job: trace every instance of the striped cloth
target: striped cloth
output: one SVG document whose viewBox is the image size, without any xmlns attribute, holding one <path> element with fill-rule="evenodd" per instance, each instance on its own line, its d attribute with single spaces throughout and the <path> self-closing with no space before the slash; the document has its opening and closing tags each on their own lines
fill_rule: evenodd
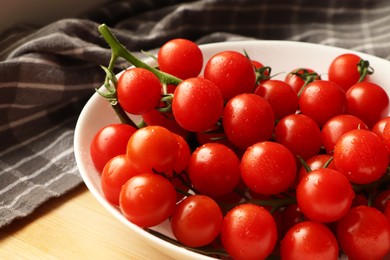
<svg viewBox="0 0 390 260">
<path fill-rule="evenodd" d="M 61 20 L 40 28 L 29 25 L 20 25 L 2 34 L 0 40 L 0 227 L 5 226 L 14 220 L 28 215 L 37 207 L 49 199 L 60 196 L 82 183 L 75 162 L 73 152 L 73 136 L 76 120 L 86 101 L 102 83 L 104 74 L 98 65 L 107 65 L 111 53 L 97 31 L 98 24 L 105 23 L 112 27 L 119 40 L 132 51 L 156 49 L 169 39 L 176 37 L 184 37 L 201 43 L 253 39 L 291 40 L 317 43 L 342 47 L 369 53 L 390 60 L 390 0 L 321 0 L 317 1 L 301 0 L 207 0 L 203 1 L 155 0 L 128 0 L 111 2 L 81 17 Z M 118 64 L 117 71 L 126 64 Z"/>
</svg>

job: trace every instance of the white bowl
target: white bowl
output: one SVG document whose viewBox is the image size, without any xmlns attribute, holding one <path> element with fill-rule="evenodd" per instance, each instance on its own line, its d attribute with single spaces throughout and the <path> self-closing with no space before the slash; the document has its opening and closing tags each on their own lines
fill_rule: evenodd
<svg viewBox="0 0 390 260">
<path fill-rule="evenodd" d="M 272 68 L 272 75 L 280 73 L 276 78 L 284 78 L 286 74 L 294 69 L 301 67 L 310 68 L 321 74 L 322 78 L 326 79 L 327 68 L 332 60 L 337 56 L 346 52 L 359 54 L 361 58 L 368 60 L 375 71 L 370 80 L 382 86 L 389 95 L 390 91 L 390 83 L 388 75 L 390 68 L 390 62 L 371 55 L 344 49 L 315 44 L 286 41 L 237 41 L 235 42 L 227 42 L 207 44 L 201 46 L 205 62 L 213 55 L 223 50 L 235 50 L 243 53 L 244 50 L 248 53 L 251 59 L 255 59 Z M 214 259 L 188 250 L 177 246 L 154 236 L 128 221 L 118 210 L 118 209 L 106 201 L 102 193 L 100 182 L 100 176 L 93 166 L 89 152 L 89 147 L 91 140 L 96 132 L 105 125 L 116 122 L 119 122 L 113 110 L 105 99 L 95 93 L 87 103 L 82 111 L 80 115 L 75 129 L 74 142 L 74 151 L 77 164 L 79 171 L 86 185 L 95 198 L 116 218 L 125 224 L 129 230 L 129 234 L 136 236 L 146 241 L 153 247 L 165 254 L 176 259 Z M 172 236 L 168 223 L 164 223 L 154 228 L 160 232 Z"/>
</svg>

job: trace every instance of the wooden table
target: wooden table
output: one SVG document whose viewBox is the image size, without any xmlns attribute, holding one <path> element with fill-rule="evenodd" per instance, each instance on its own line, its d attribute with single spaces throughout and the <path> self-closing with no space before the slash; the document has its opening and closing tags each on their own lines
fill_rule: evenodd
<svg viewBox="0 0 390 260">
<path fill-rule="evenodd" d="M 99 204 L 85 186 L 82 185 L 63 197 L 51 200 L 40 207 L 30 216 L 13 222 L 8 226 L 0 230 L 0 259 L 116 259 L 151 259 L 166 260 L 170 259 L 144 242 L 132 237 L 125 225 L 114 218 Z"/>
</svg>

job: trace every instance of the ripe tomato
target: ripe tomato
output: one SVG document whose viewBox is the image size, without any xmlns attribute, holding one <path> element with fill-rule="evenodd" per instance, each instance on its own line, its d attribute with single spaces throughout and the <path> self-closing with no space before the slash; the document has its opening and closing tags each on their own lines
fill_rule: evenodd
<svg viewBox="0 0 390 260">
<path fill-rule="evenodd" d="M 347 102 L 347 113 L 357 116 L 361 119 L 366 123 L 368 127 L 372 128 L 374 124 L 382 118 L 389 114 L 389 98 L 387 94 L 384 89 L 380 86 L 374 83 L 370 82 L 362 82 L 354 85 L 346 92 Z"/>
<path fill-rule="evenodd" d="M 301 93 L 299 100 L 299 106 L 301 113 L 306 115 L 312 118 L 321 128 L 330 118 L 344 113 L 346 109 L 347 104 L 345 91 L 341 87 L 335 83 L 331 81 L 323 80 L 317 80 L 308 84 Z"/>
<path fill-rule="evenodd" d="M 358 66 L 361 60 L 360 56 L 350 53 L 346 53 L 338 56 L 332 61 L 328 69 L 328 76 L 329 80 L 334 82 L 338 84 L 346 91 L 353 85 L 359 82 L 360 76 L 361 78 L 361 73 Z"/>
<path fill-rule="evenodd" d="M 125 154 L 126 150 L 127 143 L 129 139 L 136 130 L 135 128 L 129 125 L 125 124 L 111 124 L 102 128 L 96 133 L 91 142 L 90 147 L 90 152 L 91 158 L 96 169 L 100 172 L 102 171 L 105 165 L 109 160 L 118 155 Z"/>
<path fill-rule="evenodd" d="M 296 162 L 293 154 L 284 146 L 275 142 L 266 141 L 257 143 L 248 148 L 242 157 L 240 167 L 242 179 L 249 189 L 257 193 L 266 195 L 273 194 L 277 194 L 286 191 L 294 182 L 296 174 Z"/>
<path fill-rule="evenodd" d="M 221 228 L 223 217 L 221 210 L 216 202 L 212 199 L 204 195 L 192 195 L 181 201 L 177 206 L 171 218 L 171 226 L 173 234 L 178 241 L 187 246 L 196 247 L 204 246 L 210 244 L 219 235 Z"/>
<path fill-rule="evenodd" d="M 296 191 L 296 195 L 298 206 L 304 215 L 310 219 L 315 221 L 327 223 L 336 221 L 345 215 L 350 208 L 354 197 L 354 192 L 348 179 L 339 171 L 326 168 L 320 168 L 309 173 L 299 181 Z"/>
<path fill-rule="evenodd" d="M 300 92 L 302 88 L 305 84 L 307 82 L 311 82 L 311 81 L 320 79 L 320 76 L 313 70 L 309 68 L 297 68 L 287 74 L 284 80 L 287 83 L 292 87 L 296 94 L 300 93 Z"/>
<path fill-rule="evenodd" d="M 225 101 L 229 100 L 233 97 L 239 94 L 253 92 L 255 87 L 256 79 L 254 68 L 250 60 L 244 55 L 235 51 L 223 51 L 216 54 L 207 61 L 204 70 L 204 77 L 209 80 L 215 83 L 219 88 Z"/>
<path fill-rule="evenodd" d="M 146 69 L 140 68 L 131 68 L 124 71 L 121 75 L 118 80 L 117 87 L 117 91 L 118 101 L 125 111 L 131 114 L 139 115 L 145 113 L 158 107 L 160 102 L 162 86 L 158 78 L 153 73 Z"/>
<path fill-rule="evenodd" d="M 233 191 L 240 181 L 240 171 L 239 166 L 240 162 L 236 154 L 229 148 L 223 144 L 215 143 L 207 143 L 197 148 L 192 154 L 190 158 L 187 170 L 189 178 L 194 188 L 203 194 L 214 198 L 226 195 Z"/>
<path fill-rule="evenodd" d="M 159 49 L 157 58 L 159 67 L 160 70 L 175 76 L 182 79 L 185 79 L 198 76 L 203 66 L 203 55 L 198 45 L 190 40 L 180 38 L 176 38 L 171 40 L 167 42 Z"/>
<path fill-rule="evenodd" d="M 383 139 L 384 129 L 387 123 L 390 122 L 390 116 L 386 116 L 375 123 L 371 130 L 373 132 L 379 136 L 379 137 Z"/>
<path fill-rule="evenodd" d="M 324 147 L 328 154 L 333 154 L 334 147 L 337 141 L 342 135 L 351 130 L 356 129 L 368 129 L 367 125 L 360 119 L 355 116 L 351 115 L 343 114 L 344 115 L 339 115 L 332 118 L 327 121 L 322 128 L 321 132 L 322 142 Z"/>
<path fill-rule="evenodd" d="M 280 251 L 281 255 L 281 259 L 288 260 L 298 259 L 302 260 L 323 259 L 332 260 L 330 259 L 338 260 L 339 248 L 336 237 L 328 227 L 321 223 L 310 221 L 304 221 L 299 223 L 298 223 L 289 229 L 281 242 L 281 246 Z"/>
<path fill-rule="evenodd" d="M 172 183 L 162 176 L 152 173 L 143 173 L 135 176 L 128 180 L 124 185 L 121 190 L 119 203 L 121 211 L 125 217 L 133 223 L 141 227 L 149 227 L 157 225 L 161 223 L 171 216 L 175 208 L 176 202 L 176 192 Z"/>
<path fill-rule="evenodd" d="M 223 111 L 223 121 L 222 121 L 226 136 L 235 146 L 245 149 L 257 142 L 271 139 L 274 128 L 274 114 L 270 105 L 265 99 L 257 95 L 249 93 L 244 93 L 236 96 L 229 100 Z"/>
<path fill-rule="evenodd" d="M 231 257 L 237 260 L 258 259 L 264 259 L 271 254 L 275 246 L 277 239 L 277 230 L 275 221 L 272 215 L 264 208 L 260 206 L 252 204 L 241 204 L 230 210 L 224 217 L 220 236 L 223 245 L 225 249 Z"/>
<path fill-rule="evenodd" d="M 177 141 L 179 146 L 178 155 L 175 161 L 174 167 L 173 169 L 176 173 L 180 173 L 186 169 L 191 155 L 191 151 L 189 146 L 185 139 L 181 136 L 177 134 L 173 134 Z"/>
<path fill-rule="evenodd" d="M 326 168 L 332 169 L 336 169 L 334 165 L 334 162 L 332 156 L 327 154 L 318 154 L 311 157 L 305 161 L 306 166 L 312 171 L 319 169 L 324 167 L 325 164 L 329 162 L 330 159 L 332 159 Z M 302 165 L 299 170 L 297 176 L 297 184 L 304 177 L 309 173 L 303 165 Z"/>
<path fill-rule="evenodd" d="M 340 137 L 335 146 L 334 151 L 334 161 L 336 168 L 346 175 L 350 181 L 359 184 L 366 184 L 377 180 L 385 174 L 387 167 L 389 163 L 389 159 L 385 145 L 379 137 L 371 131 L 362 129 L 355 130 L 352 130 Z"/>
<path fill-rule="evenodd" d="M 116 156 L 109 161 L 105 166 L 102 172 L 101 179 L 101 185 L 102 191 L 106 199 L 111 203 L 115 205 L 119 205 L 119 197 L 122 186 L 132 177 L 140 173 L 135 170 L 127 159 L 126 154 Z"/>
<path fill-rule="evenodd" d="M 277 124 L 275 128 L 275 137 L 277 142 L 282 144 L 286 146 L 295 156 L 299 156 L 305 160 L 315 155 L 320 151 L 322 143 L 320 129 L 313 119 L 305 115 L 301 114 L 292 114 L 281 119 Z"/>
<path fill-rule="evenodd" d="M 390 222 L 386 219 L 385 215 L 375 208 L 366 206 L 358 206 L 351 209 L 337 224 L 337 236 L 341 248 L 350 259 L 362 260 L 365 259 L 383 259 L 390 251 Z"/>
<path fill-rule="evenodd" d="M 176 120 L 180 126 L 189 131 L 198 132 L 207 130 L 213 127 L 221 117 L 223 109 L 223 100 L 222 95 L 218 87 L 212 82 L 204 78 L 197 77 L 199 78 L 190 78 L 185 80 L 178 85 L 175 90 L 172 102 L 172 111 Z"/>
<path fill-rule="evenodd" d="M 254 92 L 256 94 L 264 98 L 268 101 L 271 106 L 275 116 L 275 119 L 278 120 L 290 114 L 294 114 L 298 108 L 298 97 L 294 90 L 286 82 L 279 80 L 266 80 L 258 85 Z"/>
<path fill-rule="evenodd" d="M 149 172 L 154 170 L 168 174 L 172 173 L 176 161 L 179 153 L 179 145 L 177 140 L 173 133 L 166 129 L 160 126 L 146 126 L 146 127 L 139 129 L 132 135 L 127 144 L 127 149 L 126 153 L 128 159 L 134 166 L 140 172 L 144 171 Z"/>
</svg>

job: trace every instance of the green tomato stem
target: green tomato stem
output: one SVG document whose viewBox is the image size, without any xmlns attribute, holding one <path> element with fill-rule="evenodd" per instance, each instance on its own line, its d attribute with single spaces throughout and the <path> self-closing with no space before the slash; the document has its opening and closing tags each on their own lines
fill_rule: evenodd
<svg viewBox="0 0 390 260">
<path fill-rule="evenodd" d="M 123 58 L 136 67 L 147 69 L 157 76 L 162 83 L 178 85 L 182 80 L 174 76 L 167 73 L 161 71 L 149 65 L 141 60 L 137 58 L 126 49 L 117 39 L 110 30 L 107 25 L 103 24 L 98 27 L 99 31 L 112 50 L 114 57 L 118 56 Z"/>
</svg>

